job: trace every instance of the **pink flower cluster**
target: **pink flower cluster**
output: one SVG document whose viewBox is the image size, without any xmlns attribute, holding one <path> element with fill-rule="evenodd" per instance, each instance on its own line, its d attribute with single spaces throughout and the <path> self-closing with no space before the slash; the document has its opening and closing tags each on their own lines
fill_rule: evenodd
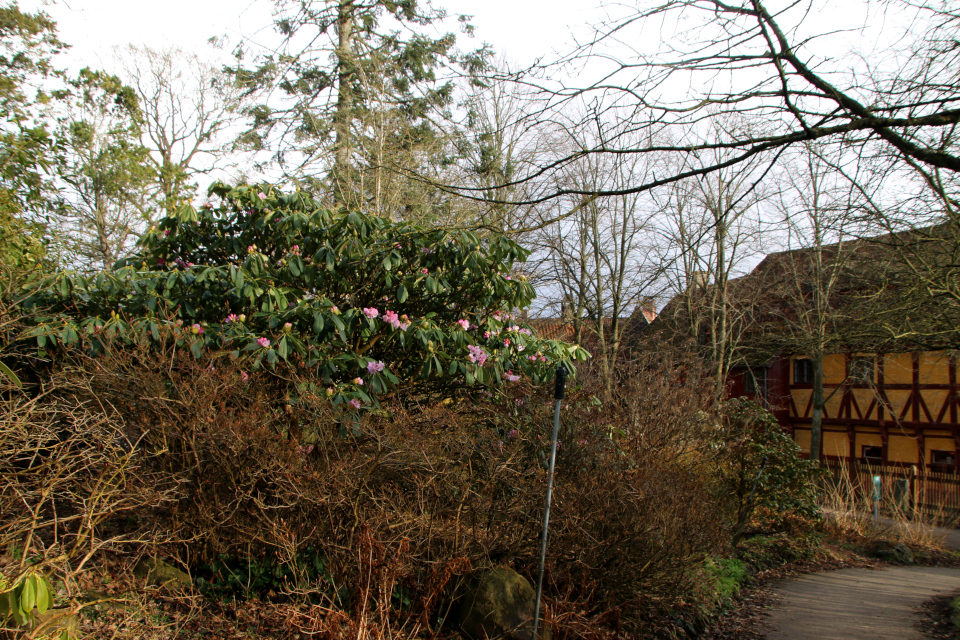
<svg viewBox="0 0 960 640">
<path fill-rule="evenodd" d="M 376 318 L 380 315 L 378 309 L 374 308 L 363 308 L 362 310 L 365 316 L 370 319 Z"/>
<path fill-rule="evenodd" d="M 395 329 L 399 329 L 402 331 L 406 331 L 409 326 L 409 319 L 407 315 L 400 316 L 395 312 L 391 310 L 384 311 L 384 313 L 382 318 L 383 322 L 387 323 Z"/>
<path fill-rule="evenodd" d="M 360 401 L 357 399 L 353 399 L 349 401 L 349 404 L 356 409 L 360 409 L 361 405 Z"/>
<path fill-rule="evenodd" d="M 469 320 L 465 319 L 461 319 L 456 322 L 458 323 L 464 331 L 465 331 L 469 330 L 470 324 Z"/>
<path fill-rule="evenodd" d="M 521 376 L 517 375 L 515 375 L 512 373 L 513 372 L 508 370 L 505 375 L 505 378 L 510 382 L 515 382 L 519 380 Z"/>
<path fill-rule="evenodd" d="M 543 362 L 547 362 L 547 358 L 541 354 L 540 355 L 539 353 L 534 355 L 528 356 L 528 360 L 532 362 L 536 362 L 538 361 Z"/>
<path fill-rule="evenodd" d="M 201 335 L 205 332 L 202 326 L 198 324 L 193 324 L 191 328 L 191 332 L 195 335 Z"/>
<path fill-rule="evenodd" d="M 470 353 L 468 357 L 469 361 L 479 363 L 482 367 L 489 356 L 481 347 L 473 345 L 468 345 L 467 348 Z"/>
<path fill-rule="evenodd" d="M 271 342 L 268 338 L 264 337 L 260 337 L 257 341 L 259 345 L 263 348 L 269 348 L 271 344 Z"/>
<path fill-rule="evenodd" d="M 367 364 L 366 368 L 368 372 L 372 374 L 377 373 L 383 371 L 385 364 L 381 361 L 372 361 Z"/>
</svg>

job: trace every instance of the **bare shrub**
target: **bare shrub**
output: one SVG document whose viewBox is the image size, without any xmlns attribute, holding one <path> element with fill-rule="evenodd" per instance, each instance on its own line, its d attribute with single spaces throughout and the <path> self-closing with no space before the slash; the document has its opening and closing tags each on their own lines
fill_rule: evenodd
<svg viewBox="0 0 960 640">
<path fill-rule="evenodd" d="M 155 545 L 138 549 L 172 557 L 213 585 L 227 572 L 242 573 L 243 594 L 290 605 L 285 624 L 292 630 L 329 638 L 431 635 L 445 619 L 458 576 L 490 564 L 507 564 L 532 577 L 536 568 L 552 416 L 549 390 L 513 385 L 493 395 L 469 391 L 462 397 L 425 405 L 414 395 L 394 396 L 356 421 L 357 412 L 330 406 L 321 383 L 302 370 L 247 371 L 227 353 L 206 353 L 200 360 L 185 352 L 129 344 L 93 359 L 78 355 L 60 361 L 38 406 L 71 406 L 100 421 L 97 441 L 77 421 L 64 427 L 70 442 L 83 442 L 127 464 L 108 513 L 128 518 L 98 521 L 100 545 L 109 527 Z M 625 630 L 637 631 L 699 594 L 703 557 L 718 550 L 728 535 L 717 504 L 717 409 L 706 390 L 713 384 L 693 360 L 659 357 L 640 358 L 623 368 L 615 401 L 604 405 L 596 402 L 596 385 L 587 368 L 565 402 L 548 562 L 546 613 L 558 638 L 598 636 Z M 24 523 L 4 524 L 23 533 Z"/>
</svg>

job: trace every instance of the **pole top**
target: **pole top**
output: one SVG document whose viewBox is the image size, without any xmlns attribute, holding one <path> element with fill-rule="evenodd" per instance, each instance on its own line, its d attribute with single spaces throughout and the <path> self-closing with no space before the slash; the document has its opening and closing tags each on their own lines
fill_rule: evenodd
<svg viewBox="0 0 960 640">
<path fill-rule="evenodd" d="M 555 399 L 558 400 L 562 400 L 564 396 L 566 381 L 568 370 L 561 364 L 556 370 L 556 376 Z"/>
</svg>

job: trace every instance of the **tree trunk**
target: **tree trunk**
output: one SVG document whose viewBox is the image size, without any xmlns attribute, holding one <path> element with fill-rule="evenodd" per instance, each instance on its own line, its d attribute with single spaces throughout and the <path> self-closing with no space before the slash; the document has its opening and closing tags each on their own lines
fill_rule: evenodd
<svg viewBox="0 0 960 640">
<path fill-rule="evenodd" d="M 825 403 L 823 381 L 823 351 L 818 349 L 813 358 L 814 371 L 812 397 L 811 435 L 809 459 L 819 461 L 822 437 L 822 428 L 823 408 Z"/>
<path fill-rule="evenodd" d="M 334 115 L 334 127 L 336 142 L 333 176 L 333 192 L 335 201 L 342 204 L 349 202 L 352 198 L 352 186 L 350 177 L 351 139 L 353 100 L 354 61 L 352 53 L 353 37 L 353 0 L 340 0 L 337 20 L 338 38 L 338 46 L 336 51 L 338 72 L 338 93 L 336 109 Z"/>
</svg>

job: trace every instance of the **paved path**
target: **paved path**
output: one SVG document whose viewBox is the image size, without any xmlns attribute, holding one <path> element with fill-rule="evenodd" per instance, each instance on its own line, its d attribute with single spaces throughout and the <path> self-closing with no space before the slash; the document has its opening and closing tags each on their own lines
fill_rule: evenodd
<svg viewBox="0 0 960 640">
<path fill-rule="evenodd" d="M 923 636 L 913 625 L 918 620 L 916 609 L 924 602 L 938 595 L 960 590 L 960 569 L 928 567 L 891 567 L 882 569 L 845 569 L 810 575 L 773 585 L 770 592 L 777 600 L 765 624 L 770 630 L 765 637 L 769 640 L 922 640 Z M 946 547 L 960 550 L 960 530 L 924 527 L 924 531 Z M 912 525 L 898 525 L 887 518 L 880 525 L 893 528 Z"/>
<path fill-rule="evenodd" d="M 892 567 L 879 570 L 863 569 L 846 569 L 810 575 L 775 585 L 770 591 L 780 598 L 765 624 L 771 629 L 766 636 L 767 640 L 920 640 L 924 637 L 913 626 L 917 618 L 914 610 L 922 603 L 937 595 L 960 589 L 960 569 L 929 567 Z"/>
</svg>

